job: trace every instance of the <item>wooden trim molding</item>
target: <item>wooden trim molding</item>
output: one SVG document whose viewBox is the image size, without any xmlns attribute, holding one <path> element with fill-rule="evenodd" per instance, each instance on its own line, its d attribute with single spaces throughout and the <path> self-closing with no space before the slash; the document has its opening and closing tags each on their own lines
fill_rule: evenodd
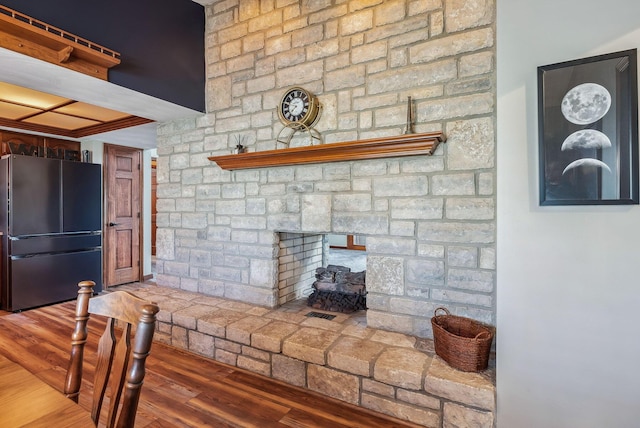
<svg viewBox="0 0 640 428">
<path fill-rule="evenodd" d="M 440 132 L 433 133 L 407 134 L 396 136 L 310 146 L 290 148 L 208 157 L 209 160 L 215 162 L 221 169 L 230 170 L 307 164 L 344 161 L 361 160 L 420 155 L 432 155 L 439 144 L 446 141 L 444 135 Z"/>
<path fill-rule="evenodd" d="M 120 54 L 114 51 L 11 9 L 0 4 L 0 46 L 13 51 L 77 71 L 104 80 L 108 80 L 108 69 L 120 63 Z"/>
</svg>

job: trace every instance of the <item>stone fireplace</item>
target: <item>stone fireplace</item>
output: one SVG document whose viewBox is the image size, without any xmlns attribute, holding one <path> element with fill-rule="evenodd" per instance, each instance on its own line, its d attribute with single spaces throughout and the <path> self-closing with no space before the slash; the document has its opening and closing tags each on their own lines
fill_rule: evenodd
<svg viewBox="0 0 640 428">
<path fill-rule="evenodd" d="M 495 245 L 495 2 L 465 2 L 456 0 L 367 2 L 293 1 L 262 2 L 217 1 L 206 7 L 207 114 L 161 124 L 158 129 L 157 284 L 187 296 L 188 303 L 171 296 L 160 329 L 172 343 L 220 360 L 427 426 L 439 428 L 457 423 L 491 428 L 495 409 L 494 387 L 483 375 L 464 376 L 414 346 L 432 336 L 430 320 L 436 307 L 445 306 L 452 312 L 495 325 L 496 268 Z M 300 319 L 288 331 L 279 317 L 265 320 L 247 313 L 268 312 L 307 293 L 297 279 L 308 280 L 300 265 L 315 265 L 322 234 L 358 234 L 366 237 L 367 329 L 344 334 L 317 327 L 331 320 Z M 379 153 L 379 158 L 345 159 L 338 150 L 321 163 L 300 163 L 312 148 L 292 147 L 287 163 L 244 167 L 242 157 L 231 157 L 238 140 L 243 142 L 249 154 L 274 150 L 282 127 L 275 109 L 285 90 L 296 85 L 316 94 L 323 108 L 315 129 L 322 135 L 323 145 L 336 144 L 403 135 L 406 127 L 408 96 L 412 97 L 416 133 L 443 133 L 447 140 L 432 153 L 409 156 Z M 242 168 L 226 169 L 209 157 L 225 157 Z M 305 253 L 305 240 L 311 254 L 294 263 L 295 257 Z M 219 315 L 211 314 L 210 304 L 221 310 Z M 238 314 L 229 314 L 230 306 L 239 306 Z M 342 361 L 356 362 L 347 368 Z"/>
<path fill-rule="evenodd" d="M 460 192 L 476 187 L 476 176 L 464 173 L 455 176 L 445 171 L 443 152 L 439 149 L 437 155 L 237 171 L 224 171 L 212 165 L 206 170 L 216 182 L 194 186 L 196 205 L 213 209 L 180 214 L 183 227 L 176 229 L 165 228 L 157 232 L 163 248 L 175 249 L 173 256 L 159 250 L 158 282 L 201 293 L 272 307 L 303 296 L 305 292 L 295 284 L 313 280 L 313 269 L 322 265 L 323 234 L 329 233 L 365 235 L 367 244 L 367 322 L 369 326 L 426 337 L 430 336 L 430 319 L 436 307 L 443 305 L 487 322 L 492 322 L 493 273 L 479 265 L 491 254 L 494 231 L 493 221 L 464 219 L 464 216 L 477 216 L 489 209 L 490 198 L 445 198 L 443 192 Z"/>
<path fill-rule="evenodd" d="M 330 233 L 365 235 L 367 244 L 367 324 L 371 327 L 431 338 L 430 319 L 436 307 L 445 306 L 453 313 L 495 324 L 495 250 L 494 55 L 493 2 L 401 1 L 388 2 L 271 2 L 267 11 L 257 2 L 217 2 L 207 8 L 207 115 L 161 124 L 158 131 L 157 284 L 211 296 L 216 296 L 274 308 L 306 293 L 292 284 L 297 271 L 289 272 L 280 257 L 283 242 Z M 443 132 L 447 139 L 432 156 L 424 155 L 233 170 L 222 169 L 207 157 L 232 154 L 237 140 L 244 141 L 249 153 L 274 149 L 281 128 L 275 108 L 284 91 L 295 83 L 316 94 L 324 109 L 316 126 L 326 144 L 403 134 L 407 112 L 407 97 L 412 95 L 416 132 Z"/>
</svg>

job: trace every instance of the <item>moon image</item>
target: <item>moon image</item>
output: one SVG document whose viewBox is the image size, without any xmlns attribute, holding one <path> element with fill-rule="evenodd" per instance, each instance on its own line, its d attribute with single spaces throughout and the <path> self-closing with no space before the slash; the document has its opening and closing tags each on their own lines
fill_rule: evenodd
<svg viewBox="0 0 640 428">
<path fill-rule="evenodd" d="M 611 104 L 611 96 L 608 90 L 599 84 L 593 83 L 585 83 L 576 86 L 569 90 L 562 99 L 561 106 L 562 113 L 567 120 L 578 125 L 584 125 L 595 122 L 600 119 L 609 111 Z"/>
<path fill-rule="evenodd" d="M 590 129 L 583 129 L 570 134 L 564 141 L 561 147 L 561 151 L 565 151 L 575 149 L 599 149 L 608 148 L 612 146 L 610 139 L 603 133 L 599 131 Z"/>
<path fill-rule="evenodd" d="M 604 169 L 611 173 L 610 168 L 603 162 L 599 160 L 591 158 L 582 158 L 584 159 L 579 159 L 569 164 L 564 170 L 562 174 L 564 175 L 566 172 L 572 169 L 584 166 L 587 167 L 595 167 Z"/>
</svg>

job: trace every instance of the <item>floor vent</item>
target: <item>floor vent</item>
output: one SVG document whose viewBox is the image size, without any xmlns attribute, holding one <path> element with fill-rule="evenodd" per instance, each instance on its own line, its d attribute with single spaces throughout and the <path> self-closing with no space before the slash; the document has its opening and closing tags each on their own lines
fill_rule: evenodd
<svg viewBox="0 0 640 428">
<path fill-rule="evenodd" d="M 334 318 L 337 316 L 328 314 L 316 312 L 310 312 L 305 315 L 308 317 L 314 317 L 321 318 L 329 320 L 335 319 Z"/>
</svg>

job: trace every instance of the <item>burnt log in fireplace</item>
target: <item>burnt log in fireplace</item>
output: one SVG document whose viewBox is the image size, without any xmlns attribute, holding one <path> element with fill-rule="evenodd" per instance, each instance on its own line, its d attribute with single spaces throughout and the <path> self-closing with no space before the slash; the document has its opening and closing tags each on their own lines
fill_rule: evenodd
<svg viewBox="0 0 640 428">
<path fill-rule="evenodd" d="M 366 310 L 366 289 L 365 285 L 366 271 L 358 272 L 351 272 L 351 269 L 347 267 L 334 265 L 330 265 L 325 268 L 316 268 L 316 281 L 312 284 L 313 292 L 308 298 L 307 304 L 313 308 L 336 312 L 351 313 L 360 310 Z"/>
</svg>

